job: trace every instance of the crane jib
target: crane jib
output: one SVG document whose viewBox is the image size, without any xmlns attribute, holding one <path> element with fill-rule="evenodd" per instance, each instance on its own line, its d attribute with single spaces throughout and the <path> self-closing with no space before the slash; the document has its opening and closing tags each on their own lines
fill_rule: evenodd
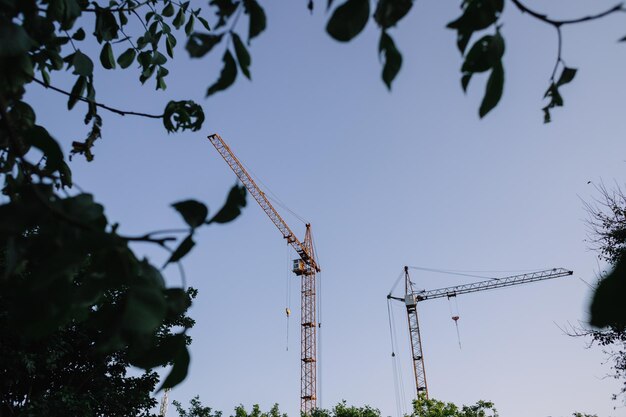
<svg viewBox="0 0 626 417">
<path fill-rule="evenodd" d="M 554 269 L 539 271 L 531 273 L 512 276 L 499 279 L 495 279 L 466 284 L 458 286 L 444 288 L 426 291 L 414 294 L 417 302 L 432 299 L 446 297 L 450 298 L 458 295 L 485 290 L 501 288 L 521 284 L 539 281 L 572 275 L 572 271 L 561 268 L 554 268 Z"/>
<path fill-rule="evenodd" d="M 304 261 L 318 272 L 321 270 L 309 253 L 309 250 L 299 240 L 266 197 L 252 178 L 243 165 L 234 154 L 230 148 L 218 134 L 213 134 L 207 137 L 213 145 L 242 183 L 279 230 L 287 241 Z"/>
</svg>

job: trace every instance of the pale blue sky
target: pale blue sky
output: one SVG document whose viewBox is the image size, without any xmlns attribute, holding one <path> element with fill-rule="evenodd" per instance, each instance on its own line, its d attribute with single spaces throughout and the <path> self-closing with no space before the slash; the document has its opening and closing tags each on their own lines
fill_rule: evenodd
<svg viewBox="0 0 626 417">
<path fill-rule="evenodd" d="M 555 58 L 556 38 L 553 29 L 524 17 L 510 7 L 505 11 L 503 31 L 507 44 L 505 94 L 499 106 L 482 121 L 477 116 L 485 78 L 476 76 L 465 96 L 459 82 L 460 57 L 446 23 L 458 15 L 458 2 L 420 2 L 393 35 L 404 56 L 404 65 L 389 94 L 382 83 L 377 55 L 378 32 L 372 23 L 350 45 L 338 44 L 324 33 L 326 18 L 321 1 L 311 17 L 304 1 L 267 3 L 268 30 L 252 43 L 252 83 L 240 76 L 234 87 L 205 101 L 203 95 L 220 70 L 221 49 L 209 59 L 190 61 L 180 43 L 165 93 L 142 87 L 128 71 L 99 72 L 96 79 L 99 100 L 115 107 L 160 113 L 168 99 L 195 99 L 203 105 L 208 118 L 201 132 L 167 135 L 158 121 L 105 114 L 104 138 L 96 144 L 94 162 L 88 165 L 78 157 L 71 163 L 78 183 L 106 205 L 108 217 L 129 234 L 181 225 L 169 203 L 195 197 L 217 210 L 236 178 L 205 137 L 218 131 L 242 161 L 292 209 L 311 222 L 323 272 L 322 406 L 329 407 L 343 399 L 380 408 L 384 415 L 396 415 L 385 296 L 405 264 L 452 269 L 495 270 L 564 267 L 574 270 L 575 276 L 511 289 L 462 296 L 458 299 L 463 350 L 459 350 L 447 300 L 422 304 L 420 312 L 430 396 L 460 404 L 492 399 L 503 417 L 569 416 L 574 410 L 616 416 L 625 414 L 609 398 L 621 385 L 603 377 L 609 370 L 599 349 L 564 335 L 558 327 L 586 319 L 590 290 L 580 279 L 592 282 L 600 265 L 586 244 L 584 201 L 598 195 L 587 181 L 623 182 L 625 158 L 623 100 L 626 95 L 624 46 L 615 41 L 625 34 L 621 16 L 565 30 L 564 57 L 569 66 L 581 68 L 573 84 L 562 89 L 566 108 L 553 111 L 553 124 L 542 124 L 541 102 Z M 184 402 L 198 393 L 206 404 L 229 413 L 235 405 L 259 403 L 265 410 L 276 402 L 293 417 L 299 410 L 299 282 L 287 272 L 294 254 L 253 199 L 242 216 L 231 225 L 210 227 L 200 232 L 195 250 L 184 260 L 189 283 L 201 291 L 191 313 L 198 323 L 193 330 L 192 361 L 190 376 L 170 397 Z M 41 120 L 68 151 L 71 141 L 84 137 L 83 108 L 66 115 L 64 99 L 33 86 L 29 89 Z M 612 5 L 612 1 L 551 1 L 552 12 L 570 4 L 566 18 Z M 463 282 L 467 280 L 413 272 L 417 285 L 429 289 Z M 288 277 L 293 280 L 289 349 L 286 353 L 285 290 Z M 411 387 L 410 363 L 407 351 L 402 353 L 405 386 Z M 305 226 L 279 208 L 294 231 L 303 237 Z M 137 245 L 159 265 L 167 254 Z M 408 347 L 405 324 L 398 319 L 402 346 Z M 180 281 L 175 267 L 166 270 L 172 286 Z M 539 10 L 544 2 L 527 2 Z"/>
</svg>

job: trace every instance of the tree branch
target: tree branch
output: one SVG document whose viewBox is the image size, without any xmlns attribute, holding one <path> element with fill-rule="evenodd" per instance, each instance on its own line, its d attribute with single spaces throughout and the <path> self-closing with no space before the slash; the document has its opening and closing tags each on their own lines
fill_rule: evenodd
<svg viewBox="0 0 626 417">
<path fill-rule="evenodd" d="M 539 20 L 556 27 L 564 25 L 580 23 L 599 19 L 608 15 L 621 11 L 625 11 L 624 7 L 624 3 L 621 2 L 607 10 L 594 15 L 591 15 L 579 18 L 566 20 L 557 20 L 549 18 L 548 16 L 532 10 L 523 4 L 522 4 L 520 0 L 511 0 L 514 5 L 523 13 L 526 13 Z"/>
<path fill-rule="evenodd" d="M 175 241 L 176 239 L 175 237 L 153 238 L 150 233 L 140 236 L 135 236 L 137 237 L 129 236 L 118 236 L 122 239 L 129 242 L 133 241 L 135 242 L 139 242 L 154 243 L 160 245 L 158 246 L 166 247 L 165 244 L 171 241 Z"/>
<path fill-rule="evenodd" d="M 131 115 L 144 117 L 148 118 L 159 119 L 163 118 L 164 114 L 158 115 L 150 114 L 139 112 L 130 111 L 122 110 L 110 107 L 104 104 L 96 102 L 92 100 L 79 96 L 78 100 L 92 104 L 96 106 L 117 114 L 122 116 Z M 76 96 L 68 92 L 57 87 L 51 85 L 47 85 L 42 81 L 34 77 L 31 77 L 32 80 L 39 84 L 47 89 L 48 88 L 65 95 L 69 97 L 76 97 Z"/>
</svg>

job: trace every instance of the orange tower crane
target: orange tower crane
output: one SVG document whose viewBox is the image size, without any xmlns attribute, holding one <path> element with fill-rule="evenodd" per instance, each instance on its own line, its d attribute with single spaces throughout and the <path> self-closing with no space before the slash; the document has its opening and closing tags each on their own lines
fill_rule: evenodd
<svg viewBox="0 0 626 417">
<path fill-rule="evenodd" d="M 308 415 L 316 408 L 317 392 L 317 348 L 316 289 L 316 273 L 320 272 L 320 268 L 316 261 L 310 224 L 306 224 L 305 237 L 303 243 L 299 240 L 269 201 L 265 194 L 257 185 L 230 148 L 218 134 L 212 134 L 208 138 L 213 145 L 242 183 L 272 221 L 299 256 L 293 263 L 293 272 L 301 278 L 301 413 Z"/>
<path fill-rule="evenodd" d="M 404 266 L 405 288 L 405 297 L 392 296 L 391 292 L 387 295 L 388 299 L 402 301 L 406 306 L 411 349 L 416 391 L 417 397 L 422 392 L 428 399 L 428 390 L 427 386 L 423 352 L 417 310 L 417 302 L 446 297 L 450 298 L 463 294 L 512 286 L 550 279 L 572 275 L 574 271 L 558 268 L 500 278 L 426 291 L 416 291 L 408 273 L 409 266 Z M 458 320 L 458 316 L 454 316 L 453 320 Z"/>
</svg>

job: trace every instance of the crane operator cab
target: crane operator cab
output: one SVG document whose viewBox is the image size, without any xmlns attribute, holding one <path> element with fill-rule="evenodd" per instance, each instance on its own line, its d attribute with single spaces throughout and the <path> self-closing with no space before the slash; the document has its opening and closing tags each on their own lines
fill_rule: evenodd
<svg viewBox="0 0 626 417">
<path fill-rule="evenodd" d="M 407 307 L 408 308 L 415 307 L 417 303 L 417 298 L 415 294 L 406 294 L 405 297 L 405 304 Z"/>
<path fill-rule="evenodd" d="M 293 265 L 292 272 L 298 276 L 303 275 L 308 275 L 312 273 L 312 271 L 311 266 L 305 263 L 304 260 L 300 259 L 296 259 L 294 260 L 293 261 Z"/>
</svg>

